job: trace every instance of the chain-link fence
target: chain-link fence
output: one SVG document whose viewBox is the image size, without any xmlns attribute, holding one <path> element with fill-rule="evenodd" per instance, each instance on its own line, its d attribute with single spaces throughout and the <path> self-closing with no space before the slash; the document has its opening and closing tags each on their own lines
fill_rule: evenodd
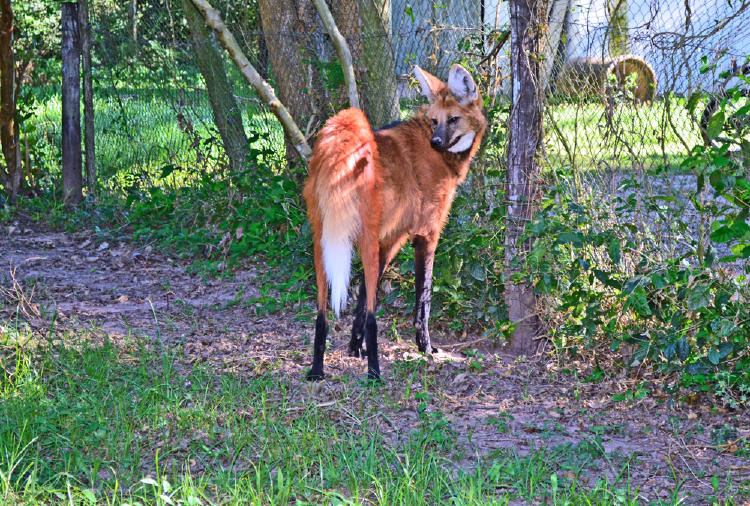
<svg viewBox="0 0 750 506">
<path fill-rule="evenodd" d="M 695 187 L 695 176 L 679 168 L 682 161 L 694 147 L 711 143 L 707 130 L 723 90 L 734 84 L 750 51 L 750 2 L 703 1 L 551 0 L 548 9 L 547 45 L 542 86 L 548 91 L 544 156 L 549 167 L 574 169 L 575 192 L 600 194 L 600 201 L 613 202 L 616 197 L 676 196 L 683 187 Z M 129 186 L 166 174 L 220 174 L 232 165 L 233 149 L 243 164 L 248 155 L 281 166 L 295 154 L 284 146 L 282 130 L 275 118 L 238 74 L 212 32 L 208 31 L 189 0 L 155 0 L 139 4 L 91 0 L 96 92 L 97 166 L 104 186 Z M 349 0 L 329 3 L 335 19 L 351 48 L 362 104 L 375 127 L 385 125 L 408 114 L 419 103 L 411 69 L 415 63 L 442 78 L 456 60 L 471 69 L 489 99 L 491 119 L 500 135 L 506 118 L 510 88 L 508 57 L 510 44 L 508 1 L 452 0 L 428 2 Z M 238 2 L 223 0 L 214 3 L 252 63 L 273 86 L 312 143 L 316 131 L 329 116 L 346 104 L 343 74 L 328 36 L 311 2 Z M 478 158 L 478 167 L 503 165 L 503 135 Z M 54 121 L 48 121 L 48 137 L 60 136 Z M 633 177 L 639 182 L 637 189 L 624 190 Z M 668 201 L 668 205 L 688 205 L 685 198 Z"/>
<path fill-rule="evenodd" d="M 557 135 L 549 148 L 554 160 L 565 161 L 581 168 L 593 168 L 604 164 L 616 168 L 651 168 L 679 163 L 680 157 L 705 139 L 702 110 L 688 110 L 682 100 L 699 90 L 712 94 L 720 93 L 729 83 L 721 74 L 743 64 L 750 51 L 747 5 L 724 2 L 686 2 L 683 6 L 667 1 L 634 2 L 608 0 L 583 6 L 579 5 L 566 12 L 563 30 L 567 35 L 555 66 L 556 79 L 552 84 L 551 112 L 557 126 L 563 126 L 573 118 L 580 129 L 574 133 L 579 142 L 575 143 L 571 131 L 553 128 Z M 577 106 L 583 102 L 597 106 L 584 111 Z M 620 15 L 620 26 L 613 20 Z"/>
<path fill-rule="evenodd" d="M 651 238 L 650 254 L 663 258 L 674 258 L 685 251 L 688 244 L 704 241 L 708 234 L 705 213 L 699 212 L 712 198 L 708 190 L 696 192 L 701 184 L 698 175 L 681 164 L 697 146 L 708 147 L 717 133 L 707 131 L 724 91 L 741 83 L 742 67 L 750 53 L 750 15 L 748 2 L 736 3 L 713 1 L 676 3 L 658 0 L 643 2 L 605 0 L 598 2 L 569 2 L 569 9 L 561 9 L 561 44 L 558 49 L 549 89 L 547 156 L 552 166 L 567 165 L 575 170 L 575 192 L 582 192 L 592 198 L 585 202 L 608 203 L 610 219 L 621 224 L 636 224 L 642 236 Z M 728 248 L 715 244 L 721 256 L 729 253 Z M 748 132 L 735 132 L 741 139 Z"/>
<path fill-rule="evenodd" d="M 678 4 L 661 0 L 635 2 L 623 0 L 559 1 L 550 2 L 550 27 L 549 84 L 555 116 L 568 117 L 555 106 L 586 99 L 624 110 L 641 111 L 645 119 L 657 125 L 664 110 L 662 102 L 671 96 L 684 97 L 698 89 L 714 92 L 723 84 L 718 74 L 730 68 L 732 59 L 741 62 L 750 51 L 750 29 L 746 5 L 716 0 Z M 493 86 L 484 91 L 508 95 L 509 89 L 506 52 L 510 42 L 497 48 L 498 35 L 508 29 L 508 3 L 471 0 L 411 4 L 402 0 L 392 1 L 390 16 L 382 14 L 376 1 L 332 2 L 334 17 L 351 46 L 364 102 L 388 103 L 415 95 L 407 82 L 413 63 L 441 76 L 452 62 L 464 61 L 477 66 L 476 71 L 491 77 Z M 193 109 L 195 122 L 211 123 L 211 115 L 194 112 L 205 108 L 195 96 L 206 96 L 195 55 L 197 49 L 180 0 L 163 0 L 162 10 L 145 3 L 131 20 L 133 25 L 113 33 L 111 17 L 127 18 L 128 4 L 99 9 L 94 0 L 92 10 L 95 39 L 96 76 L 99 93 L 116 102 L 111 106 L 137 123 L 139 117 L 128 106 L 148 84 L 171 109 L 175 120 L 183 109 Z M 292 7 L 295 20 L 283 19 L 283 5 L 270 5 L 265 27 L 262 23 L 263 8 L 256 5 L 240 9 L 225 1 L 220 6 L 226 22 L 258 69 L 275 84 L 280 98 L 298 95 L 328 115 L 345 102 L 335 54 L 310 2 L 299 2 L 305 9 Z M 239 106 L 245 116 L 255 116 L 253 93 L 239 81 L 230 64 L 224 62 Z M 699 140 L 696 122 L 675 113 L 673 130 L 681 149 Z M 635 73 L 634 103 L 605 101 L 613 78 L 621 84 Z M 398 94 L 390 97 L 388 86 L 373 90 L 367 73 L 395 75 Z M 223 58 L 224 53 L 209 33 L 206 40 L 196 42 L 212 46 L 213 54 Z M 581 148 L 583 158 L 602 158 L 595 150 Z M 164 136 L 156 143 L 175 147 L 174 139 Z M 677 151 L 677 146 L 665 146 L 660 158 Z M 620 25 L 613 21 L 612 9 L 619 9 Z M 142 103 L 155 98 L 144 93 Z M 717 66 L 701 73 L 706 64 Z M 273 63 L 291 67 L 273 69 Z M 561 153 L 565 159 L 579 153 Z M 391 106 L 383 118 L 394 112 Z"/>
</svg>

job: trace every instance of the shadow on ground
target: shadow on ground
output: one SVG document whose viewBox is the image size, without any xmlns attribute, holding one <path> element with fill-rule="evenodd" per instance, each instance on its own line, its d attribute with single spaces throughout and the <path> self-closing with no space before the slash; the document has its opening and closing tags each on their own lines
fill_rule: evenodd
<svg viewBox="0 0 750 506">
<path fill-rule="evenodd" d="M 750 486 L 750 417 L 747 412 L 725 410 L 709 397 L 677 399 L 663 393 L 660 382 L 647 368 L 611 374 L 598 372 L 587 361 L 549 355 L 514 360 L 471 334 L 458 341 L 438 332 L 434 339 L 442 351 L 430 357 L 418 354 L 413 343 L 393 336 L 410 335 L 408 327 L 381 335 L 381 364 L 392 405 L 382 406 L 382 415 L 363 421 L 346 409 L 362 396 L 366 362 L 346 355 L 350 316 L 333 325 L 326 363 L 327 380 L 313 384 L 302 381 L 310 361 L 313 309 L 258 315 L 252 302 L 260 296 L 260 264 L 237 271 L 232 279 L 206 279 L 186 273 L 185 261 L 126 243 L 96 242 L 86 234 L 42 231 L 31 225 L 0 229 L 1 286 L 6 299 L 0 321 L 21 317 L 39 334 L 48 331 L 53 313 L 58 327 L 85 327 L 113 342 L 137 335 L 180 350 L 177 368 L 187 375 L 197 363 L 247 378 L 269 373 L 287 377 L 292 411 L 313 406 L 355 430 L 359 423 L 377 430 L 394 447 L 404 443 L 411 431 L 434 414 L 435 423 L 446 421 L 457 444 L 463 448 L 454 464 L 470 471 L 476 460 L 507 449 L 523 456 L 544 448 L 566 460 L 560 470 L 591 486 L 602 476 L 612 482 L 626 478 L 645 500 L 667 500 L 666 491 L 677 487 L 698 502 L 716 493 L 711 477 L 729 475 L 739 491 Z"/>
</svg>

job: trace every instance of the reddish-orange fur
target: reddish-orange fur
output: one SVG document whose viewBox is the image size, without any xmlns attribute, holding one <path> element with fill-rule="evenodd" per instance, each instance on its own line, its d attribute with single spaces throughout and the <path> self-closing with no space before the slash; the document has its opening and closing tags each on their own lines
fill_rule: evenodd
<svg viewBox="0 0 750 506">
<path fill-rule="evenodd" d="M 378 149 L 367 119 L 360 110 L 352 108 L 341 112 L 329 120 L 320 132 L 310 164 L 310 173 L 303 192 L 313 233 L 315 248 L 315 264 L 318 288 L 318 308 L 324 310 L 326 306 L 327 288 L 322 261 L 321 241 L 323 216 L 329 216 L 331 220 L 350 219 L 355 212 L 360 220 L 355 240 L 359 245 L 363 263 L 372 259 L 377 263 L 377 232 L 382 210 L 382 198 L 379 190 L 382 186 L 382 171 L 379 167 Z"/>
<path fill-rule="evenodd" d="M 352 239 L 359 247 L 367 289 L 366 308 L 368 314 L 374 311 L 378 276 L 396 254 L 407 238 L 419 238 L 425 245 L 431 278 L 432 258 L 440 233 L 448 215 L 457 187 L 466 177 L 470 162 L 479 147 L 486 123 L 481 111 L 481 97 L 474 91 L 476 98 L 469 103 L 461 103 L 445 83 L 423 72 L 431 93 L 431 103 L 423 107 L 412 117 L 394 127 L 373 133 L 364 114 L 358 109 L 347 109 L 330 118 L 318 136 L 304 193 L 313 234 L 319 312 L 325 313 L 327 305 L 328 289 L 321 244 L 325 220 L 327 231 L 351 230 Z M 463 153 L 436 150 L 431 144 L 436 126 L 445 123 L 451 117 L 459 127 L 475 134 L 471 147 Z"/>
</svg>

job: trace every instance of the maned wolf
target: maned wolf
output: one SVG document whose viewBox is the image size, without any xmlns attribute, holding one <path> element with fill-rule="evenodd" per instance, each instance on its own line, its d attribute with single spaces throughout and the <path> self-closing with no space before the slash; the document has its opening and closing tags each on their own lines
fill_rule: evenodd
<svg viewBox="0 0 750 506">
<path fill-rule="evenodd" d="M 380 379 L 375 318 L 376 293 L 381 274 L 408 237 L 415 251 L 416 295 L 414 319 L 417 345 L 420 351 L 433 352 L 428 330 L 434 253 L 458 186 L 466 177 L 471 159 L 477 151 L 486 127 L 480 94 L 472 76 L 461 65 L 452 65 L 447 84 L 416 66 L 414 72 L 429 103 L 421 108 L 414 116 L 394 126 L 373 133 L 363 111 L 353 108 L 342 111 L 328 120 L 318 135 L 310 165 L 310 173 L 304 188 L 304 196 L 313 233 L 318 307 L 312 368 L 306 377 L 311 380 L 323 379 L 323 364 L 328 328 L 326 317 L 328 291 L 330 286 L 332 308 L 338 316 L 347 298 L 353 245 L 357 243 L 364 270 L 349 346 L 350 356 L 368 356 L 368 378 Z"/>
</svg>

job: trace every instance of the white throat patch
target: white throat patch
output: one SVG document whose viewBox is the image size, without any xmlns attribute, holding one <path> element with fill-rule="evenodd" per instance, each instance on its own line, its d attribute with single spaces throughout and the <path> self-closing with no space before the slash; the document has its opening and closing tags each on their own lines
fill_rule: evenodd
<svg viewBox="0 0 750 506">
<path fill-rule="evenodd" d="M 461 153 L 467 150 L 472 146 L 475 136 L 475 132 L 469 132 L 464 134 L 456 144 L 447 149 L 449 151 L 455 153 Z"/>
</svg>

